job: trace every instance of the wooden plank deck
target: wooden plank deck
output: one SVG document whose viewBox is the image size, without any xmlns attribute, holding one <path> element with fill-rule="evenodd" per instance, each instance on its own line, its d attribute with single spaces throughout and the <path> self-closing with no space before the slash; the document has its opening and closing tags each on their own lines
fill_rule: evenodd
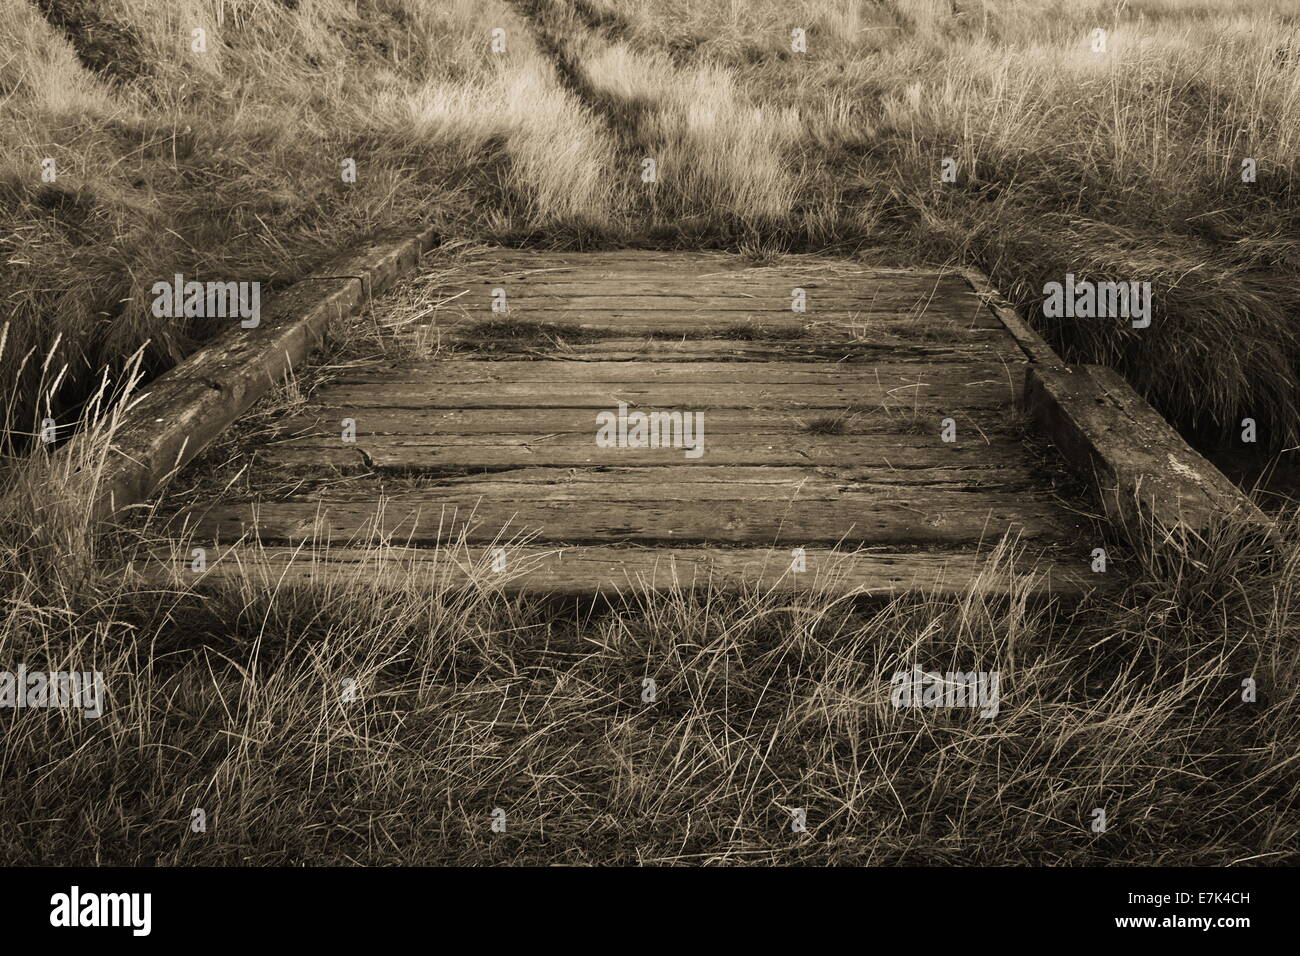
<svg viewBox="0 0 1300 956">
<path fill-rule="evenodd" d="M 566 594 L 724 582 L 852 592 L 1007 590 L 1015 577 L 1037 592 L 1078 594 L 1104 583 L 1088 567 L 1096 536 L 1080 516 L 1083 504 L 1062 499 L 1053 484 L 1058 462 L 1027 438 L 1020 406 L 1029 358 L 1014 333 L 962 274 L 872 268 L 818 257 L 788 257 L 769 267 L 714 253 L 560 253 L 496 250 L 467 260 L 453 276 L 400 289 L 390 304 L 424 316 L 418 330 L 444 347 L 435 357 L 411 364 L 343 369 L 257 458 L 258 470 L 305 476 L 349 476 L 306 493 L 248 496 L 175 517 L 193 538 L 164 559 L 187 568 L 192 546 L 210 547 L 207 575 L 264 574 L 268 581 L 319 582 L 418 575 Z M 703 443 L 697 458 L 684 447 L 601 447 L 596 440 L 599 412 L 618 413 L 621 403 L 629 412 L 702 413 Z M 806 312 L 791 309 L 795 289 L 804 290 Z M 343 440 L 343 419 L 355 421 L 355 442 Z M 955 424 L 955 441 L 943 440 L 945 419 Z"/>
</svg>

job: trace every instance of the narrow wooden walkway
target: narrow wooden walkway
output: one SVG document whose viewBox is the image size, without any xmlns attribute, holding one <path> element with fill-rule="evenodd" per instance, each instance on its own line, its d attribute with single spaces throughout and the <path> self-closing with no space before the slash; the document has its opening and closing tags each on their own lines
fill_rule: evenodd
<svg viewBox="0 0 1300 956">
<path fill-rule="evenodd" d="M 246 573 L 257 565 L 275 582 L 412 573 L 561 593 L 744 582 L 849 592 L 1006 590 L 1012 579 L 1007 555 L 1036 588 L 1075 594 L 1096 585 L 1088 564 L 1094 536 L 1054 485 L 1061 464 L 1028 436 L 1019 406 L 1027 358 L 1015 336 L 961 274 L 867 268 L 831 259 L 790 256 L 770 267 L 721 254 L 495 252 L 468 259 L 446 280 L 409 285 L 389 300 L 419 320 L 441 349 L 428 361 L 344 369 L 286 429 L 286 438 L 260 449 L 256 469 L 309 476 L 348 476 L 295 494 L 252 495 L 184 516 L 199 544 L 210 548 L 209 573 Z M 616 415 L 636 412 L 701 413 L 703 447 L 604 447 L 597 440 L 599 414 Z M 345 419 L 355 422 L 355 441 L 344 440 Z"/>
</svg>

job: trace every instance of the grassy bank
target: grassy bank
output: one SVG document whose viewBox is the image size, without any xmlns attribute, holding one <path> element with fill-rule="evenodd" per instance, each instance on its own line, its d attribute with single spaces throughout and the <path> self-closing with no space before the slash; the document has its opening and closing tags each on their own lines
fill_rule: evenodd
<svg viewBox="0 0 1300 956">
<path fill-rule="evenodd" d="M 450 236 L 575 232 L 602 210 L 602 146 L 591 119 L 557 88 L 550 65 L 529 45 L 526 33 L 499 3 L 317 0 L 313 3 L 119 0 L 5 0 L 0 5 L 0 124 L 8 131 L 0 168 L 0 282 L 6 290 L 7 341 L 0 353 L 0 377 L 6 381 L 5 422 L 17 433 L 31 433 L 34 420 L 50 415 L 68 430 L 103 368 L 117 368 L 142 345 L 147 375 L 168 367 L 216 330 L 212 320 L 155 318 L 150 286 L 177 273 L 202 280 L 261 281 L 271 290 L 310 273 L 327 258 L 386 231 L 433 224 Z M 506 51 L 492 53 L 490 30 L 499 23 L 509 31 Z M 356 162 L 355 182 L 345 182 L 343 161 Z M 203 51 L 194 50 L 196 28 L 205 31 Z M 43 180 L 50 159 L 55 180 Z"/>
</svg>

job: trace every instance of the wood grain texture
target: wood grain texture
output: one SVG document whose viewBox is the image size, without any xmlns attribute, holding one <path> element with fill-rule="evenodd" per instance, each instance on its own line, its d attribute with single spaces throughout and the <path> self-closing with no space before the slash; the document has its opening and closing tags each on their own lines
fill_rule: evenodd
<svg viewBox="0 0 1300 956">
<path fill-rule="evenodd" d="M 343 420 L 354 421 L 358 443 L 395 436 L 419 437 L 438 440 L 446 436 L 492 435 L 497 436 L 528 436 L 541 441 L 564 435 L 584 435 L 594 441 L 597 413 L 611 409 L 559 407 L 495 409 L 491 408 L 412 408 L 379 406 L 362 410 L 356 405 L 319 405 L 280 424 L 282 437 L 269 446 L 294 445 L 330 446 L 341 442 Z M 931 405 L 913 409 L 900 401 L 892 406 L 871 408 L 849 404 L 841 407 L 773 409 L 727 408 L 709 410 L 705 417 L 706 435 L 739 434 L 776 439 L 796 439 L 819 431 L 851 435 L 893 435 L 902 446 L 915 437 L 938 436 L 942 416 Z M 995 431 L 1003 437 L 1021 431 L 1014 416 L 1008 416 L 1005 402 L 977 401 L 953 406 L 960 409 L 950 413 L 959 426 L 970 423 L 976 428 L 968 433 L 959 427 L 957 445 L 983 440 L 979 437 Z"/>
<path fill-rule="evenodd" d="M 1041 492 L 956 491 L 929 487 L 860 487 L 822 498 L 754 496 L 745 485 L 733 485 L 727 498 L 716 491 L 705 501 L 694 484 L 660 486 L 652 497 L 633 498 L 615 483 L 591 487 L 588 496 L 531 487 L 521 497 L 475 495 L 471 489 L 431 489 L 384 501 L 359 498 L 344 501 L 290 500 L 231 502 L 215 506 L 198 518 L 195 530 L 198 535 L 228 542 L 247 534 L 264 541 L 356 543 L 372 538 L 429 544 L 465 537 L 475 543 L 526 534 L 557 542 L 711 543 L 801 546 L 819 543 L 879 546 L 980 545 L 1013 529 L 1027 539 L 1061 540 L 1078 529 L 1054 498 Z"/>
<path fill-rule="evenodd" d="M 508 335 L 467 334 L 459 337 L 447 336 L 442 339 L 443 344 L 463 344 L 466 348 L 456 353 L 460 358 L 480 358 L 495 361 L 531 361 L 545 356 L 563 362 L 652 361 L 662 364 L 677 362 L 793 362 L 834 364 L 843 363 L 857 364 L 905 361 L 944 362 L 989 362 L 1011 366 L 1022 365 L 1026 357 L 997 330 L 983 330 L 984 335 L 964 337 L 962 341 L 933 342 L 881 334 L 850 341 L 699 339 L 601 337 L 597 341 L 566 340 L 563 327 L 553 335 L 512 342 Z"/>
<path fill-rule="evenodd" d="M 306 279 L 270 299 L 258 328 L 234 328 L 146 386 L 136 398 L 115 433 L 98 482 L 91 512 L 98 518 L 110 517 L 116 510 L 149 497 L 164 480 L 191 459 L 318 346 L 330 324 L 356 312 L 370 296 L 390 286 L 397 276 L 413 267 L 436 238 L 429 232 L 343 257 L 321 271 L 329 278 Z M 75 447 L 62 452 L 76 460 L 95 456 Z"/>
<path fill-rule="evenodd" d="M 542 360 L 507 362 L 455 360 L 427 362 L 416 368 L 390 368 L 361 373 L 343 371 L 329 387 L 370 384 L 383 388 L 397 384 L 422 386 L 482 383 L 560 385 L 596 383 L 635 384 L 671 383 L 714 386 L 750 383 L 844 385 L 887 383 L 900 386 L 938 382 L 958 387 L 994 381 L 1013 389 L 1014 377 L 1007 371 L 991 376 L 990 362 L 929 360 L 857 362 L 790 362 L 775 360 L 763 362 L 721 362 L 594 361 L 578 363 Z"/>
<path fill-rule="evenodd" d="M 172 515 L 175 540 L 211 541 L 220 555 L 209 575 L 318 586 L 365 583 L 408 586 L 413 578 L 568 594 L 678 586 L 827 587 L 839 594 L 885 594 L 921 590 L 1007 594 L 1023 583 L 1037 593 L 1078 595 L 1119 579 L 1088 571 L 1097 535 L 1083 515 L 1090 505 L 1060 499 L 1054 482 L 1060 470 L 1023 439 L 1022 401 L 1071 465 L 1099 474 L 1101 488 L 1158 491 L 1149 514 L 1168 515 L 1159 501 L 1198 499 L 1203 510 L 1234 504 L 1222 476 L 1172 449 L 1169 428 L 1120 381 L 1102 371 L 1072 372 L 978 272 L 881 269 L 808 255 L 757 266 L 725 253 L 565 252 L 474 250 L 399 291 L 392 326 L 448 348 L 418 360 L 367 359 L 334 369 L 304 408 L 254 451 L 250 493 Z M 704 412 L 704 455 L 687 459 L 684 448 L 603 448 L 596 445 L 597 414 L 625 403 L 631 411 Z M 184 396 L 191 409 L 181 421 L 201 437 L 222 428 L 228 412 Z M 988 555 L 1003 540 L 1015 540 L 1036 577 L 1020 579 Z M 506 546 L 511 572 L 482 578 L 486 554 Z M 1149 476 L 1155 451 L 1182 484 L 1156 486 Z M 266 375 L 270 366 L 244 355 L 238 375 Z M 790 572 L 792 548 L 807 548 L 809 573 Z M 506 289 L 509 312 L 491 312 L 492 289 Z M 804 288 L 807 312 L 790 311 L 790 293 Z M 948 418 L 957 424 L 956 442 L 940 435 Z M 355 441 L 343 440 L 343 419 L 355 424 Z"/>
<path fill-rule="evenodd" d="M 529 436 L 488 434 L 371 438 L 354 442 L 296 440 L 268 446 L 261 460 L 284 467 L 296 467 L 305 472 L 327 465 L 347 470 L 386 470 L 405 474 L 422 472 L 443 473 L 456 470 L 484 470 L 531 466 L 562 468 L 598 468 L 629 465 L 658 466 L 673 464 L 683 469 L 723 466 L 837 465 L 847 462 L 867 463 L 895 470 L 941 467 L 993 470 L 1028 462 L 1028 454 L 1007 442 L 1004 435 L 973 435 L 964 443 L 942 443 L 937 420 L 931 437 L 907 435 L 801 435 L 786 438 L 735 433 L 710 436 L 706 430 L 702 455 L 688 458 L 683 447 L 599 447 L 593 435 L 565 434 Z"/>
<path fill-rule="evenodd" d="M 527 301 L 510 301 L 508 312 L 492 312 L 487 302 L 479 303 L 459 299 L 430 311 L 432 320 L 441 326 L 459 322 L 503 321 L 569 323 L 581 328 L 625 333 L 649 331 L 714 332 L 747 325 L 787 331 L 808 330 L 848 331 L 872 328 L 930 330 L 936 334 L 955 328 L 964 329 L 998 328 L 997 319 L 974 302 L 932 303 L 922 311 L 902 304 L 829 303 L 823 308 L 801 312 L 743 302 L 732 303 L 730 307 L 714 307 L 701 302 L 658 300 L 634 302 L 607 297 L 598 301 L 580 301 L 576 299 L 531 299 Z"/>
<path fill-rule="evenodd" d="M 999 596 L 1016 591 L 1041 599 L 1074 599 L 1113 587 L 1113 578 L 1089 573 L 1085 565 L 1047 553 L 1023 552 L 1013 558 L 993 558 L 990 552 L 854 552 L 817 548 L 805 549 L 806 572 L 794 572 L 789 550 L 701 547 L 511 546 L 506 549 L 506 571 L 493 571 L 494 548 L 460 547 L 435 550 L 399 547 L 377 549 L 337 548 L 318 550 L 240 545 L 212 550 L 207 571 L 200 575 L 191 572 L 189 551 L 159 552 L 135 566 L 135 573 L 158 585 L 243 586 L 262 591 L 295 588 L 395 589 L 426 595 L 461 587 L 492 589 L 505 592 L 576 597 L 685 590 L 745 588 L 789 594 L 812 593 L 833 597 L 857 596 L 889 598 L 904 594 Z"/>
<path fill-rule="evenodd" d="M 1136 535 L 1150 529 L 1160 536 L 1191 543 L 1228 518 L 1240 519 L 1270 537 L 1275 526 L 1241 491 L 1193 449 L 1114 371 L 1097 365 L 1070 368 L 1030 366 L 1025 398 L 1034 420 L 1071 463 L 1094 474 L 1104 506 L 1120 525 Z"/>
<path fill-rule="evenodd" d="M 377 382 L 334 385 L 320 395 L 332 405 L 354 408 L 482 408 L 486 409 L 565 408 L 613 409 L 621 402 L 644 410 L 773 409 L 823 409 L 834 410 L 879 408 L 957 409 L 999 403 L 1009 407 L 1020 390 L 1002 369 L 988 368 L 980 379 L 954 371 L 945 376 L 927 375 L 876 382 L 844 383 L 836 379 L 826 383 L 685 384 L 633 382 L 575 383 L 550 387 L 528 382 L 446 384 L 433 380 L 383 383 Z"/>
</svg>

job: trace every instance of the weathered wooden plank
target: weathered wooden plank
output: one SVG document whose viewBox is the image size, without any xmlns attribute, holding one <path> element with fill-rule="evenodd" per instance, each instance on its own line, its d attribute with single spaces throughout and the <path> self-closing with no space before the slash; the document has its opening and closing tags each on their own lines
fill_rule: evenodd
<svg viewBox="0 0 1300 956">
<path fill-rule="evenodd" d="M 316 279 L 307 279 L 274 296 L 256 328 L 235 327 L 145 387 L 124 415 L 96 480 L 91 511 L 96 518 L 108 517 L 118 509 L 146 498 L 169 476 L 186 463 L 318 345 L 330 323 L 357 310 L 371 294 L 386 288 L 399 274 L 412 267 L 436 239 L 432 230 L 419 235 L 363 251 L 335 261 Z M 80 448 L 83 438 L 77 438 L 60 454 L 97 461 L 98 455 Z"/>
<path fill-rule="evenodd" d="M 546 284 L 578 284 L 626 281 L 675 285 L 683 283 L 729 284 L 741 279 L 760 285 L 791 285 L 804 288 L 842 288 L 853 289 L 939 287 L 968 288 L 961 270 L 890 270 L 856 266 L 846 263 L 826 265 L 834 261 L 825 259 L 798 264 L 759 266 L 732 260 L 695 260 L 685 257 L 660 261 L 643 259 L 604 263 L 559 261 L 529 264 L 507 260 L 495 260 L 430 277 L 432 286 L 486 285 L 500 277 L 520 277 L 528 281 Z"/>
<path fill-rule="evenodd" d="M 671 264 L 647 265 L 646 269 L 630 265 L 587 266 L 562 264 L 539 267 L 508 265 L 486 265 L 482 268 L 458 269 L 431 276 L 420 288 L 440 292 L 465 289 L 488 290 L 506 284 L 573 288 L 621 285 L 639 292 L 654 292 L 663 289 L 725 289 L 750 287 L 762 290 L 814 290 L 887 295 L 936 290 L 942 293 L 972 293 L 972 284 L 961 271 L 923 273 L 831 270 L 823 268 L 776 267 L 718 268 L 715 264 L 675 267 Z"/>
<path fill-rule="evenodd" d="M 713 484 L 756 486 L 769 485 L 783 486 L 791 491 L 817 483 L 836 486 L 856 481 L 883 481 L 888 475 L 881 469 L 863 465 L 845 466 L 727 467 L 683 468 L 672 466 L 622 467 L 563 470 L 531 466 L 479 475 L 457 476 L 437 479 L 422 487 L 469 489 L 466 493 L 475 494 L 481 488 L 517 486 L 508 491 L 512 496 L 532 494 L 530 490 L 517 485 L 549 485 L 566 487 L 596 485 L 625 487 L 629 483 L 706 485 Z M 936 470 L 935 481 L 958 472 Z M 327 490 L 319 493 L 320 500 L 332 500 Z M 352 492 L 343 490 L 342 495 L 350 497 Z"/>
<path fill-rule="evenodd" d="M 1235 518 L 1270 536 L 1274 529 L 1271 521 L 1222 474 L 1184 442 L 1177 432 L 1112 370 L 1098 366 L 1058 367 L 1031 365 L 1028 374 L 1025 397 L 1031 415 L 1070 462 L 1095 474 L 1107 512 L 1128 532 L 1138 538 L 1151 532 L 1189 544 L 1226 518 Z"/>
<path fill-rule="evenodd" d="M 846 492 L 838 501 L 746 499 L 744 487 L 736 488 L 737 499 L 696 501 L 687 489 L 664 488 L 655 499 L 634 501 L 603 498 L 549 497 L 544 487 L 530 487 L 527 501 L 495 500 L 436 489 L 403 495 L 400 500 L 280 501 L 218 505 L 201 515 L 193 529 L 196 538 L 229 541 L 247 534 L 262 541 L 356 543 L 375 538 L 411 545 L 453 541 L 494 542 L 522 534 L 571 543 L 697 543 L 796 547 L 817 544 L 857 546 L 978 546 L 1013 530 L 1025 539 L 1066 540 L 1079 529 L 1055 500 L 1043 493 L 956 492 L 924 488 L 872 489 L 870 493 Z"/>
<path fill-rule="evenodd" d="M 958 274 L 960 270 L 932 266 L 900 267 L 866 263 L 811 254 L 786 254 L 775 260 L 759 263 L 722 251 L 668 251 L 631 249 L 583 252 L 554 250 L 548 251 L 500 247 L 477 256 L 465 256 L 456 263 L 461 272 L 477 276 L 492 276 L 503 270 L 556 271 L 573 271 L 584 275 L 606 271 L 625 273 L 663 272 L 670 274 L 744 272 L 780 274 L 785 272 L 850 277 L 859 276 L 931 278 Z"/>
<path fill-rule="evenodd" d="M 505 312 L 494 311 L 491 293 L 473 293 L 454 299 L 455 305 L 471 313 L 509 315 L 519 312 L 594 312 L 613 313 L 636 312 L 729 313 L 788 314 L 792 316 L 855 313 L 867 315 L 935 315 L 965 319 L 979 308 L 978 300 L 971 296 L 944 296 L 877 297 L 849 295 L 810 297 L 804 313 L 792 310 L 789 296 L 757 297 L 737 295 L 722 295 L 598 293 L 550 294 L 525 285 L 511 295 L 508 288 Z M 459 294 L 453 290 L 438 292 L 439 302 Z"/>
<path fill-rule="evenodd" d="M 957 490 L 981 488 L 1004 490 L 1022 487 L 1045 491 L 1049 483 L 1029 463 L 1002 463 L 985 467 L 962 465 L 899 469 L 880 464 L 761 466 L 610 466 L 586 469 L 564 469 L 532 465 L 496 471 L 432 477 L 412 477 L 359 486 L 351 481 L 318 489 L 309 498 L 315 501 L 349 500 L 359 494 L 373 498 L 382 494 L 392 497 L 421 490 L 475 498 L 499 494 L 511 500 L 536 493 L 534 486 L 545 486 L 543 493 L 557 497 L 625 497 L 630 500 L 648 495 L 650 490 L 671 486 L 677 494 L 689 494 L 688 485 L 698 498 L 726 498 L 738 484 L 757 497 L 817 497 L 833 489 L 837 495 L 846 490 L 867 491 L 879 487 L 907 487 Z M 293 500 L 293 494 L 277 500 Z"/>
<path fill-rule="evenodd" d="M 469 509 L 481 501 L 515 502 L 522 496 L 549 502 L 590 503 L 625 503 L 633 511 L 642 501 L 677 502 L 729 501 L 758 502 L 842 502 L 846 496 L 874 495 L 883 499 L 917 489 L 959 492 L 966 490 L 960 479 L 965 473 L 955 469 L 934 469 L 931 474 L 956 479 L 946 484 L 896 481 L 886 484 L 858 480 L 836 481 L 815 477 L 797 481 L 682 481 L 665 466 L 625 470 L 632 473 L 616 480 L 564 482 L 557 477 L 568 473 L 560 469 L 547 469 L 557 476 L 551 481 L 490 480 L 496 473 L 461 476 L 461 480 L 390 493 L 385 499 L 387 508 L 436 510 L 447 504 Z M 350 483 L 305 499 L 301 495 L 274 499 L 266 504 L 273 508 L 285 503 L 329 506 L 351 503 L 358 497 L 376 497 L 378 490 L 373 484 L 357 486 Z M 638 470 L 662 473 L 656 481 L 634 474 Z M 720 467 L 713 469 L 735 473 L 745 469 Z M 792 465 L 768 470 L 794 471 Z M 1027 483 L 1032 483 L 1032 476 L 1022 475 Z M 999 487 L 979 490 L 1003 490 Z M 696 469 L 676 469 L 688 472 Z"/>
<path fill-rule="evenodd" d="M 424 595 L 458 587 L 498 588 L 506 592 L 569 596 L 710 588 L 747 588 L 793 594 L 809 591 L 835 596 L 892 596 L 900 594 L 969 595 L 995 596 L 1021 590 L 1037 598 L 1076 598 L 1110 583 L 1108 575 L 1091 575 L 1077 562 L 1031 551 L 1012 558 L 985 552 L 857 552 L 812 548 L 805 550 L 805 572 L 794 572 L 790 552 L 758 548 L 625 548 L 590 546 L 512 546 L 505 550 L 505 571 L 494 571 L 495 548 L 334 548 L 317 551 L 242 545 L 213 551 L 201 577 L 191 572 L 189 550 L 161 551 L 135 566 L 136 573 L 163 586 L 230 585 L 266 590 L 293 587 L 412 590 Z"/>
<path fill-rule="evenodd" d="M 862 264 L 816 256 L 789 255 L 774 263 L 754 264 L 727 253 L 659 253 L 643 250 L 627 250 L 603 253 L 535 253 L 528 251 L 499 249 L 486 256 L 467 258 L 458 263 L 458 270 L 470 280 L 488 281 L 519 274 L 533 276 L 614 277 L 662 276 L 666 278 L 728 276 L 733 274 L 757 277 L 773 277 L 864 282 L 872 280 L 933 280 L 960 274 L 955 269 L 901 268 Z"/>
<path fill-rule="evenodd" d="M 783 350 L 796 358 L 812 358 L 825 351 L 830 362 L 847 354 L 887 356 L 891 347 L 898 347 L 898 358 L 922 358 L 927 354 L 945 355 L 948 350 L 977 350 L 981 357 L 991 351 L 999 362 L 1024 363 L 1026 356 L 1000 325 L 971 329 L 950 322 L 941 327 L 915 323 L 900 325 L 811 323 L 805 327 L 785 328 L 754 322 L 735 322 L 720 326 L 665 328 L 637 322 L 615 328 L 570 321 L 514 320 L 504 323 L 493 320 L 444 322 L 434 329 L 406 330 L 405 336 L 427 338 L 432 334 L 443 347 L 492 352 L 494 357 L 555 351 L 561 356 L 580 358 L 585 354 L 616 361 L 619 348 L 638 352 L 647 360 L 669 360 L 679 350 L 697 346 L 705 356 L 712 347 L 720 357 L 729 350 L 742 349 L 741 356 L 768 349 Z"/>
<path fill-rule="evenodd" d="M 431 287 L 427 290 L 438 298 L 466 292 L 475 299 L 490 300 L 497 289 L 504 289 L 508 296 L 539 294 L 555 296 L 673 296 L 772 299 L 780 301 L 788 310 L 795 289 L 803 289 L 807 299 L 830 298 L 869 302 L 874 300 L 900 302 L 966 296 L 974 299 L 975 294 L 969 282 L 961 276 L 935 277 L 893 277 L 885 279 L 862 277 L 828 280 L 820 280 L 813 274 L 766 275 L 748 272 L 708 275 L 662 275 L 624 274 L 607 276 L 540 273 L 501 277 L 498 281 L 478 278 Z"/>
<path fill-rule="evenodd" d="M 701 361 L 759 362 L 876 363 L 884 361 L 921 361 L 935 363 L 984 363 L 1017 365 L 1026 361 L 1022 351 L 1005 335 L 985 334 L 958 342 L 940 342 L 909 340 L 900 336 L 880 336 L 877 340 L 865 342 L 785 340 L 759 341 L 732 339 L 603 338 L 595 342 L 565 342 L 562 333 L 555 343 L 525 341 L 513 352 L 510 340 L 468 335 L 456 340 L 469 345 L 488 344 L 482 355 L 494 361 L 531 361 L 538 357 L 574 362 L 625 361 L 650 361 L 658 363 Z M 442 338 L 443 345 L 454 344 L 449 335 Z"/>
<path fill-rule="evenodd" d="M 485 435 L 394 436 L 372 437 L 351 444 L 340 440 L 302 439 L 268 446 L 261 457 L 265 462 L 307 473 L 325 467 L 356 471 L 374 470 L 407 473 L 497 469 L 530 466 L 562 468 L 679 464 L 683 467 L 730 466 L 768 466 L 870 462 L 894 469 L 929 468 L 941 465 L 998 468 L 1026 460 L 1026 452 L 1006 441 L 990 444 L 978 434 L 970 434 L 964 442 L 942 443 L 937 420 L 931 436 L 893 435 L 794 435 L 773 439 L 742 433 L 709 434 L 706 428 L 702 455 L 690 459 L 683 448 L 598 447 L 592 435 L 562 434 L 551 436 Z"/>
<path fill-rule="evenodd" d="M 587 313 L 605 316 L 630 314 L 633 319 L 649 313 L 667 320 L 670 316 L 706 317 L 715 312 L 723 313 L 717 321 L 733 321 L 737 314 L 751 314 L 779 321 L 786 319 L 792 321 L 829 316 L 858 315 L 875 319 L 913 322 L 925 320 L 971 322 L 988 327 L 999 327 L 1000 321 L 976 299 L 968 297 L 952 297 L 940 300 L 891 302 L 850 299 L 821 303 L 821 307 L 803 312 L 794 311 L 786 304 L 739 299 L 713 305 L 707 302 L 690 301 L 687 297 L 642 296 L 636 302 L 630 297 L 621 302 L 579 301 L 584 298 L 603 300 L 618 298 L 613 296 L 524 296 L 510 297 L 505 311 L 493 311 L 490 299 L 476 299 L 463 295 L 432 300 L 427 307 L 437 313 L 460 313 L 477 318 L 506 319 L 519 312 L 531 315 Z"/>
<path fill-rule="evenodd" d="M 631 335 L 654 333 L 736 338 L 735 331 L 744 330 L 747 338 L 759 335 L 791 337 L 806 335 L 847 335 L 851 337 L 886 333 L 943 340 L 954 332 L 992 330 L 1003 336 L 1008 333 L 997 318 L 984 309 L 941 310 L 932 308 L 923 313 L 906 313 L 894 310 L 842 309 L 800 313 L 749 309 L 704 311 L 692 310 L 630 310 L 554 308 L 538 309 L 521 308 L 498 314 L 457 305 L 432 310 L 428 319 L 441 330 L 455 331 L 464 326 L 503 322 L 542 323 L 614 335 Z"/>
<path fill-rule="evenodd" d="M 854 279 L 823 282 L 797 277 L 766 277 L 743 273 L 732 273 L 724 276 L 680 276 L 613 275 L 608 277 L 531 274 L 486 281 L 478 280 L 431 287 L 423 293 L 439 299 L 462 294 L 476 301 L 491 301 L 498 289 L 504 290 L 509 301 L 519 296 L 586 297 L 592 296 L 717 298 L 773 301 L 781 308 L 790 309 L 797 289 L 803 289 L 805 302 L 823 301 L 904 304 L 966 297 L 975 300 L 975 293 L 963 278 L 876 281 Z"/>
<path fill-rule="evenodd" d="M 936 381 L 932 375 L 915 382 L 865 382 L 853 384 L 749 384 L 723 383 L 716 385 L 657 383 L 578 383 L 545 387 L 533 382 L 503 382 L 472 384 L 446 384 L 418 381 L 385 383 L 379 382 L 334 385 L 320 391 L 321 399 L 335 405 L 358 409 L 379 407 L 444 408 L 578 408 L 613 409 L 621 402 L 644 409 L 706 410 L 719 408 L 858 409 L 885 406 L 895 409 L 915 406 L 926 420 L 925 408 L 960 409 L 1010 403 L 1021 390 L 1005 380 L 999 381 L 991 376 L 983 380 Z"/>
<path fill-rule="evenodd" d="M 579 363 L 541 359 L 505 362 L 454 359 L 428 362 L 413 368 L 343 370 L 329 387 L 369 384 L 383 385 L 432 384 L 622 384 L 635 385 L 664 383 L 719 386 L 733 384 L 835 384 L 886 383 L 890 385 L 940 382 L 958 387 L 995 381 L 1007 387 L 1007 398 L 1014 393 L 1014 380 L 1008 371 L 993 363 L 964 361 L 936 362 L 926 360 L 822 363 L 769 361 L 761 363 L 721 362 L 588 361 Z"/>
<path fill-rule="evenodd" d="M 306 413 L 281 423 L 281 436 L 273 445 L 294 444 L 326 445 L 341 442 L 344 420 L 352 421 L 358 442 L 389 436 L 422 436 L 435 439 L 444 436 L 491 435 L 496 440 L 515 440 L 525 435 L 539 442 L 561 434 L 582 435 L 593 441 L 596 428 L 596 411 L 588 408 L 521 408 L 504 415 L 500 409 L 464 408 L 370 408 L 360 412 L 355 406 L 315 405 Z M 886 412 L 880 409 L 856 412 L 822 409 L 779 411 L 763 409 L 716 409 L 706 412 L 706 435 L 745 434 L 752 440 L 802 434 L 915 435 L 920 428 L 937 433 L 941 417 L 930 411 L 913 415 L 909 408 Z M 1021 431 L 1021 427 L 1002 401 L 979 407 L 965 406 L 948 413 L 958 425 L 958 437 L 964 442 L 967 438 Z M 968 436 L 964 434 L 966 423 L 979 427 Z"/>
<path fill-rule="evenodd" d="M 617 466 L 606 469 L 564 469 L 533 466 L 393 484 L 382 489 L 386 500 L 449 501 L 474 502 L 480 499 L 516 500 L 521 496 L 546 501 L 574 501 L 609 500 L 635 502 L 646 500 L 815 500 L 838 501 L 845 495 L 873 495 L 886 499 L 911 490 L 957 492 L 1026 490 L 1044 494 L 1049 491 L 1043 479 L 1027 467 L 978 469 L 946 467 L 893 470 L 884 467 L 844 469 L 791 466 L 717 466 L 685 469 L 671 466 Z M 382 490 L 374 484 L 345 483 L 304 496 L 287 496 L 276 501 L 347 502 L 358 496 L 377 498 Z"/>
</svg>

